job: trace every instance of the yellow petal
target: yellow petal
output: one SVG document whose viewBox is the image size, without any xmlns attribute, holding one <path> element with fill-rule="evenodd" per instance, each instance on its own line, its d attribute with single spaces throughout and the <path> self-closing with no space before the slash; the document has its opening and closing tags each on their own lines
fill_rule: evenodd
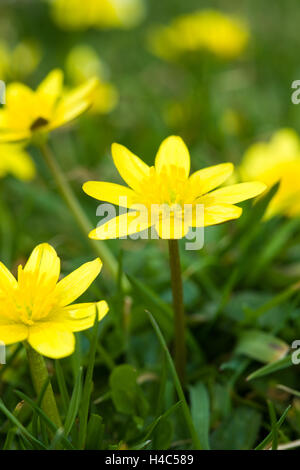
<svg viewBox="0 0 300 470">
<path fill-rule="evenodd" d="M 125 237 L 132 234 L 141 232 L 147 229 L 151 225 L 151 221 L 147 217 L 140 213 L 132 211 L 121 215 L 112 219 L 96 228 L 90 232 L 89 237 L 93 239 L 99 240 L 114 239 L 118 238 Z"/>
<path fill-rule="evenodd" d="M 185 144 L 183 140 L 178 136 L 170 136 L 163 141 L 159 148 L 155 161 L 155 168 L 159 174 L 164 168 L 166 169 L 172 165 L 182 169 L 183 173 L 187 178 L 189 176 L 190 168 L 190 157 L 188 149 Z"/>
<path fill-rule="evenodd" d="M 113 183 L 105 182 L 89 181 L 84 184 L 83 187 L 84 192 L 90 196 L 101 201 L 105 201 L 122 207 L 130 207 L 134 202 L 136 197 L 134 191 L 127 187 Z"/>
<path fill-rule="evenodd" d="M 218 189 L 198 199 L 196 203 L 211 204 L 235 204 L 257 196 L 266 190 L 267 186 L 263 183 L 259 182 L 250 182 L 248 183 L 243 183 L 232 185 Z"/>
<path fill-rule="evenodd" d="M 189 230 L 189 226 L 181 220 L 177 220 L 173 217 L 168 218 L 164 218 L 154 225 L 157 233 L 161 239 L 180 239 L 184 237 Z"/>
<path fill-rule="evenodd" d="M 0 262 L 0 294 L 3 293 L 7 293 L 13 290 L 18 286 L 17 281 L 15 278 L 2 262 Z"/>
<path fill-rule="evenodd" d="M 98 320 L 99 322 L 104 318 L 107 313 L 109 309 L 107 304 L 105 301 L 101 301 L 97 303 L 90 303 L 74 304 L 70 306 L 64 308 L 64 310 L 68 315 L 69 319 L 68 323 L 71 331 L 76 332 L 91 328 L 94 325 L 96 312 L 97 310 Z"/>
<path fill-rule="evenodd" d="M 57 105 L 53 119 L 50 125 L 51 130 L 58 127 L 70 122 L 83 113 L 92 105 L 93 99 L 93 94 L 95 90 L 98 86 L 98 79 L 92 78 L 82 85 L 76 88 L 72 91 L 66 94 Z"/>
<path fill-rule="evenodd" d="M 39 245 L 34 249 L 29 258 L 24 268 L 24 273 L 34 273 L 36 277 L 36 282 L 43 281 L 46 285 L 46 283 L 50 283 L 54 286 L 57 281 L 59 277 L 60 271 L 60 261 L 54 248 L 50 244 L 44 243 Z"/>
<path fill-rule="evenodd" d="M 232 163 L 225 163 L 205 168 L 193 173 L 189 179 L 191 191 L 195 197 L 205 194 L 215 188 L 219 186 L 232 174 L 234 167 Z"/>
<path fill-rule="evenodd" d="M 71 303 L 85 292 L 101 271 L 102 263 L 100 259 L 96 258 L 95 260 L 86 263 L 62 279 L 57 285 L 55 291 L 55 295 L 57 299 L 58 304 L 62 306 L 68 305 Z"/>
<path fill-rule="evenodd" d="M 6 131 L 4 130 L 0 130 L 0 143 L 19 142 L 29 139 L 31 136 L 31 132 L 28 130 L 10 130 Z"/>
<path fill-rule="evenodd" d="M 32 160 L 29 154 L 25 151 L 21 145 L 17 144 L 0 144 L 0 174 L 1 176 L 9 173 L 22 180 L 26 181 L 30 180 L 34 177 L 35 173 L 35 168 Z"/>
<path fill-rule="evenodd" d="M 42 81 L 37 90 L 38 99 L 42 100 L 47 106 L 49 110 L 52 109 L 62 92 L 63 80 L 63 73 L 60 69 L 55 69 L 48 74 L 46 78 Z"/>
<path fill-rule="evenodd" d="M 20 324 L 10 323 L 12 324 L 6 324 L 8 323 L 2 324 L 0 320 L 0 342 L 4 343 L 6 345 L 12 344 L 27 339 L 28 333 L 28 327 L 24 325 Z"/>
<path fill-rule="evenodd" d="M 112 146 L 112 155 L 115 165 L 124 181 L 131 187 L 134 189 L 139 190 L 141 189 L 141 184 L 143 179 L 149 177 L 150 167 L 125 147 L 119 144 L 114 143 Z"/>
<path fill-rule="evenodd" d="M 13 82 L 8 85 L 6 91 L 6 106 L 7 106 L 15 110 L 24 110 L 27 114 L 28 110 L 32 110 L 32 105 L 34 101 L 34 97 L 35 95 L 34 91 L 29 88 L 29 87 L 22 83 L 17 82 Z M 20 115 L 20 120 L 22 117 Z"/>
<path fill-rule="evenodd" d="M 218 204 L 214 205 L 204 205 L 204 226 L 208 226 L 222 223 L 229 220 L 235 219 L 240 217 L 242 213 L 242 209 L 236 206 L 228 204 Z M 193 227 L 202 227 L 203 220 L 200 216 L 197 221 L 195 210 L 193 213 L 193 218 L 190 224 Z"/>
<path fill-rule="evenodd" d="M 63 324 L 48 322 L 39 322 L 29 328 L 28 342 L 37 352 L 47 357 L 55 359 L 65 357 L 73 353 L 75 346 L 75 338 L 73 333 L 64 328 Z"/>
</svg>

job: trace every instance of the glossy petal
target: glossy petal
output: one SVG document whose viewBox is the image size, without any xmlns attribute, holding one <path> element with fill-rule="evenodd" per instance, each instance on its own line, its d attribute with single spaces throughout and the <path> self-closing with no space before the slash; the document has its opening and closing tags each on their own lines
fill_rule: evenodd
<svg viewBox="0 0 300 470">
<path fill-rule="evenodd" d="M 105 301 L 101 301 L 97 303 L 90 303 L 74 304 L 70 306 L 64 308 L 65 314 L 66 312 L 69 318 L 68 324 L 72 332 L 76 332 L 84 330 L 90 328 L 94 325 L 96 310 L 98 315 L 98 321 L 103 319 L 107 313 L 109 309 L 107 304 Z"/>
<path fill-rule="evenodd" d="M 176 136 L 170 136 L 163 141 L 159 148 L 155 161 L 155 167 L 159 174 L 164 168 L 166 169 L 172 165 L 182 169 L 185 176 L 188 177 L 190 170 L 190 157 L 188 149 L 183 141 L 180 137 Z"/>
<path fill-rule="evenodd" d="M 56 69 L 51 71 L 47 76 L 41 83 L 37 89 L 38 99 L 42 100 L 46 104 L 49 109 L 52 109 L 62 92 L 63 82 L 63 73 L 60 69 Z"/>
<path fill-rule="evenodd" d="M 83 185 L 83 189 L 85 193 L 92 197 L 101 201 L 105 201 L 122 207 L 130 207 L 134 202 L 136 198 L 135 192 L 128 187 L 112 183 L 106 182 L 89 181 Z"/>
<path fill-rule="evenodd" d="M 227 180 L 232 173 L 234 168 L 233 163 L 225 163 L 202 169 L 192 174 L 189 180 L 191 187 L 191 191 L 194 197 L 200 196 L 205 194 L 219 186 Z"/>
<path fill-rule="evenodd" d="M 145 230 L 150 227 L 151 223 L 148 217 L 144 216 L 140 213 L 134 212 L 128 212 L 112 219 L 96 228 L 90 232 L 89 237 L 93 239 L 99 240 L 114 239 L 118 238 L 125 237 L 132 234 L 141 232 Z"/>
<path fill-rule="evenodd" d="M 233 205 L 227 204 L 219 204 L 217 205 L 204 205 L 204 225 L 207 226 L 223 223 L 223 222 L 238 218 L 242 215 L 242 208 Z M 197 221 L 194 217 L 190 225 L 193 227 L 197 227 Z M 202 221 L 200 225 L 202 227 Z"/>
<path fill-rule="evenodd" d="M 72 332 L 68 331 L 65 326 L 59 323 L 45 322 L 40 322 L 30 327 L 29 332 L 28 342 L 36 351 L 45 356 L 55 359 L 65 357 L 73 353 L 75 346 L 75 338 Z"/>
<path fill-rule="evenodd" d="M 2 129 L 0 129 L 0 143 L 19 142 L 24 141 L 30 138 L 31 134 L 32 133 L 28 130 L 8 130 L 6 131 Z"/>
<path fill-rule="evenodd" d="M 121 145 L 114 143 L 112 146 L 112 154 L 114 162 L 121 176 L 126 183 L 132 188 L 137 191 L 141 190 L 141 184 L 144 179 L 149 177 L 150 167 L 125 147 Z"/>
<path fill-rule="evenodd" d="M 15 278 L 2 262 L 0 262 L 0 296 L 2 292 L 3 293 L 7 293 L 13 290 L 17 287 L 17 281 Z"/>
<path fill-rule="evenodd" d="M 7 174 L 11 174 L 20 179 L 25 181 L 29 181 L 34 177 L 35 173 L 35 168 L 32 160 L 29 154 L 25 151 L 21 145 L 17 144 L 0 144 L 0 177 Z"/>
<path fill-rule="evenodd" d="M 54 117 L 49 127 L 50 130 L 61 126 L 73 120 L 86 111 L 92 104 L 92 95 L 94 91 L 98 85 L 98 79 L 92 79 L 87 82 L 66 95 L 58 104 L 56 108 Z"/>
<path fill-rule="evenodd" d="M 243 183 L 232 185 L 218 189 L 206 195 L 199 198 L 197 202 L 205 204 L 235 204 L 257 196 L 266 190 L 267 186 L 263 183 L 257 182 L 251 182 L 247 183 Z"/>
<path fill-rule="evenodd" d="M 28 333 L 28 327 L 24 325 L 20 324 L 10 323 L 3 323 L 3 325 L 1 319 L 0 322 L 0 342 L 1 342 L 7 345 L 15 343 L 27 339 Z"/>
<path fill-rule="evenodd" d="M 39 245 L 34 249 L 29 258 L 24 268 L 24 273 L 34 273 L 36 276 L 36 282 L 43 281 L 44 284 L 49 283 L 53 285 L 57 282 L 60 272 L 60 260 L 54 248 L 50 244 L 44 243 Z"/>
<path fill-rule="evenodd" d="M 179 239 L 183 238 L 187 234 L 189 230 L 189 226 L 181 220 L 177 220 L 176 218 L 173 217 L 169 218 L 164 218 L 154 225 L 157 233 L 161 239 Z"/>
<path fill-rule="evenodd" d="M 96 258 L 95 260 L 86 263 L 59 281 L 55 289 L 55 296 L 56 296 L 58 305 L 65 306 L 70 304 L 84 293 L 100 272 L 102 267 L 102 263 L 100 259 Z"/>
</svg>

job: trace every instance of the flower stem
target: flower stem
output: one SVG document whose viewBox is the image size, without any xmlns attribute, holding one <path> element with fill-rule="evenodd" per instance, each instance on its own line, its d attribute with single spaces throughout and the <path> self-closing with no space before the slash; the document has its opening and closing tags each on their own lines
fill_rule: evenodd
<svg viewBox="0 0 300 470">
<path fill-rule="evenodd" d="M 176 370 L 182 385 L 185 381 L 186 357 L 186 348 L 185 317 L 183 299 L 183 289 L 181 273 L 180 259 L 178 241 L 176 240 L 169 240 L 169 260 L 171 275 L 171 279 L 173 299 L 174 318 L 175 338 L 175 352 L 174 357 Z"/>
<path fill-rule="evenodd" d="M 39 395 L 45 383 L 48 378 L 48 373 L 45 362 L 44 358 L 32 348 L 30 345 L 26 344 L 26 348 L 33 385 L 37 395 Z M 61 420 L 59 414 L 56 403 L 51 383 L 49 383 L 45 391 L 44 396 L 42 402 L 42 408 L 47 415 L 55 425 L 59 428 L 62 426 Z"/>
<path fill-rule="evenodd" d="M 93 226 L 81 207 L 70 185 L 48 145 L 44 142 L 40 142 L 39 147 L 44 159 L 52 174 L 58 188 L 61 194 L 83 234 L 87 237 L 89 233 L 93 228 Z M 101 259 L 108 270 L 114 279 L 118 279 L 118 264 L 114 256 L 107 247 L 103 241 L 96 241 L 88 238 L 89 241 L 92 248 Z M 129 284 L 127 279 L 123 277 L 122 282 L 125 290 L 129 290 Z"/>
</svg>

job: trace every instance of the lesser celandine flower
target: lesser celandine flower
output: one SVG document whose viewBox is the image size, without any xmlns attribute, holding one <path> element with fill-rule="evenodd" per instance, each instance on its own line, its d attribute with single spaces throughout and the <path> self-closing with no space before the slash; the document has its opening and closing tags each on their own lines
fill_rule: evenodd
<svg viewBox="0 0 300 470">
<path fill-rule="evenodd" d="M 127 28 L 136 25 L 144 15 L 144 0 L 56 0 L 52 0 L 52 15 L 55 21 L 61 28 L 69 30 L 86 29 L 91 27 L 103 29 L 110 28 Z"/>
<path fill-rule="evenodd" d="M 190 227 L 202 227 L 221 223 L 241 216 L 242 209 L 234 204 L 259 195 L 267 188 L 263 183 L 257 182 L 238 184 L 217 189 L 231 174 L 234 166 L 230 163 L 220 164 L 197 171 L 190 176 L 190 158 L 188 150 L 182 139 L 176 136 L 172 136 L 163 141 L 157 153 L 154 166 L 150 167 L 125 147 L 118 144 L 113 144 L 112 149 L 113 160 L 120 174 L 128 186 L 124 186 L 107 182 L 86 182 L 83 187 L 84 191 L 91 196 L 103 201 L 122 206 L 129 211 L 104 223 L 91 232 L 90 237 L 96 239 L 117 238 L 145 230 L 154 224 L 159 237 L 169 240 L 170 265 L 171 271 L 174 311 L 175 331 L 175 363 L 180 378 L 184 382 L 185 368 L 185 323 L 179 253 L 177 239 L 184 237 Z M 197 207 L 203 208 L 203 217 L 197 218 Z M 186 213 L 185 206 L 192 209 Z"/>
<path fill-rule="evenodd" d="M 35 175 L 35 167 L 32 160 L 30 156 L 24 149 L 22 145 L 9 143 L 7 144 L 0 144 L 0 178 L 10 174 L 21 180 L 28 181 L 32 179 Z"/>
<path fill-rule="evenodd" d="M 93 77 L 98 77 L 98 85 L 93 92 L 91 96 L 92 100 L 92 104 L 89 110 L 90 113 L 101 114 L 108 113 L 114 109 L 118 101 L 118 93 L 116 89 L 107 79 L 107 68 L 100 59 L 96 51 L 88 45 L 82 44 L 73 48 L 68 55 L 66 61 L 66 68 L 67 74 L 73 85 L 78 86 Z"/>
<path fill-rule="evenodd" d="M 283 214 L 289 217 L 300 216 L 300 139 L 297 133 L 291 129 L 281 129 L 273 134 L 272 139 L 268 142 L 258 142 L 249 147 L 244 156 L 239 169 L 239 174 L 243 180 L 254 178 L 265 183 L 269 187 L 280 181 L 279 189 L 269 205 L 266 216 L 270 217 L 276 214 Z"/>
<path fill-rule="evenodd" d="M 100 272 L 102 264 L 99 258 L 85 264 L 59 281 L 60 269 L 60 260 L 55 251 L 51 246 L 45 243 L 37 246 L 33 251 L 24 267 L 19 266 L 17 280 L 1 262 L 0 264 L 0 341 L 7 345 L 26 340 L 34 350 L 43 355 L 52 358 L 59 358 L 67 356 L 73 353 L 75 344 L 74 332 L 82 331 L 93 326 L 96 316 L 99 321 L 107 314 L 108 307 L 105 301 L 94 303 L 86 303 L 72 304 L 76 299 L 84 293 Z"/>
<path fill-rule="evenodd" d="M 265 184 L 258 182 L 244 183 L 225 187 L 215 190 L 215 188 L 225 182 L 233 172 L 233 166 L 230 162 L 202 169 L 190 175 L 190 157 L 188 149 L 181 138 L 176 136 L 171 136 L 163 141 L 157 153 L 154 166 L 150 167 L 126 148 L 118 144 L 113 144 L 112 149 L 113 160 L 120 174 L 128 186 L 124 186 L 107 182 L 88 182 L 84 184 L 83 188 L 86 193 L 94 198 L 114 204 L 122 205 L 131 210 L 99 226 L 89 234 L 91 238 L 98 239 L 118 238 L 137 232 L 141 232 L 155 224 L 156 231 L 161 238 L 176 239 L 184 237 L 191 227 L 214 225 L 241 217 L 242 209 L 234 204 L 259 195 L 265 188 Z M 203 206 L 204 214 L 204 220 L 197 221 L 195 209 L 197 205 Z M 184 212 L 185 206 L 191 207 L 190 213 Z"/>
<path fill-rule="evenodd" d="M 39 45 L 33 41 L 19 41 L 16 46 L 12 48 L 8 46 L 6 42 L 2 41 L 0 43 L 0 77 L 2 80 L 15 79 L 22 79 L 28 76 L 35 70 L 39 63 L 41 58 L 41 51 Z"/>
<path fill-rule="evenodd" d="M 222 59 L 233 59 L 239 56 L 244 51 L 249 39 L 249 32 L 247 27 L 244 22 L 239 19 L 215 10 L 202 10 L 176 17 L 168 26 L 159 26 L 150 31 L 149 36 L 149 44 L 152 51 L 157 55 L 168 60 L 173 60 L 188 52 L 207 51 Z"/>
<path fill-rule="evenodd" d="M 46 134 L 55 129 L 73 120 L 89 108 L 92 102 L 92 94 L 97 85 L 97 79 L 93 78 L 82 85 L 67 93 L 63 92 L 63 72 L 58 69 L 54 69 L 34 91 L 22 83 L 11 83 L 7 86 L 6 93 L 6 104 L 0 111 L 0 142 L 19 141 L 32 138 L 37 133 L 41 133 Z"/>
<path fill-rule="evenodd" d="M 0 343 L 7 345 L 21 341 L 25 342 L 29 365 L 34 387 L 38 396 L 43 392 L 42 406 L 46 414 L 57 427 L 61 427 L 61 421 L 52 388 L 43 356 L 54 358 L 60 358 L 70 355 L 74 351 L 75 341 L 74 333 L 90 328 L 104 317 L 109 309 L 106 302 L 72 304 L 83 293 L 100 273 L 102 263 L 99 258 L 91 262 L 86 263 L 59 281 L 60 269 L 60 261 L 54 249 L 48 244 L 44 243 L 37 246 L 33 251 L 24 267 L 19 266 L 17 280 L 4 265 L 0 262 Z"/>
<path fill-rule="evenodd" d="M 55 68 L 34 91 L 22 83 L 12 83 L 7 86 L 6 95 L 6 104 L 0 110 L 0 143 L 24 141 L 31 141 L 38 146 L 56 182 L 58 188 L 68 207 L 72 213 L 81 231 L 87 235 L 92 227 L 88 219 L 77 200 L 72 188 L 67 180 L 47 143 L 48 134 L 53 130 L 70 122 L 83 113 L 93 105 L 94 93 L 98 86 L 98 80 L 95 76 L 70 91 L 65 92 L 63 88 L 63 72 Z M 113 276 L 117 277 L 118 268 L 116 260 L 107 247 L 102 244 L 96 244 L 91 243 L 92 247 L 108 268 Z"/>
</svg>

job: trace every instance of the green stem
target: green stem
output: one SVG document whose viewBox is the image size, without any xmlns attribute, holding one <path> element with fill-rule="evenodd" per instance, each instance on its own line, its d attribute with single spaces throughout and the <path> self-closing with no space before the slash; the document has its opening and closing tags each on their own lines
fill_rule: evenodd
<svg viewBox="0 0 300 470">
<path fill-rule="evenodd" d="M 39 147 L 44 159 L 52 174 L 58 188 L 61 194 L 83 234 L 86 238 L 93 228 L 92 224 L 82 209 L 68 181 L 49 147 L 45 142 L 39 143 Z M 96 255 L 100 257 L 104 264 L 105 268 L 107 268 L 114 279 L 118 279 L 118 264 L 115 258 L 103 241 L 96 241 L 88 238 L 90 244 Z M 129 289 L 129 282 L 124 276 L 122 280 L 125 291 Z"/>
<path fill-rule="evenodd" d="M 45 362 L 44 358 L 32 348 L 30 345 L 26 344 L 26 348 L 32 380 L 37 396 L 39 396 L 42 389 L 48 379 L 48 373 Z M 58 428 L 62 427 L 61 421 L 57 407 L 51 383 L 50 382 L 45 391 L 42 402 L 42 408 L 47 415 L 50 419 Z"/>
<path fill-rule="evenodd" d="M 175 352 L 174 357 L 176 369 L 182 385 L 185 381 L 186 357 L 186 331 L 183 297 L 183 289 L 181 271 L 179 250 L 178 241 L 176 240 L 169 240 L 169 260 L 171 275 L 171 279 L 173 299 L 174 318 L 175 340 Z"/>
</svg>

